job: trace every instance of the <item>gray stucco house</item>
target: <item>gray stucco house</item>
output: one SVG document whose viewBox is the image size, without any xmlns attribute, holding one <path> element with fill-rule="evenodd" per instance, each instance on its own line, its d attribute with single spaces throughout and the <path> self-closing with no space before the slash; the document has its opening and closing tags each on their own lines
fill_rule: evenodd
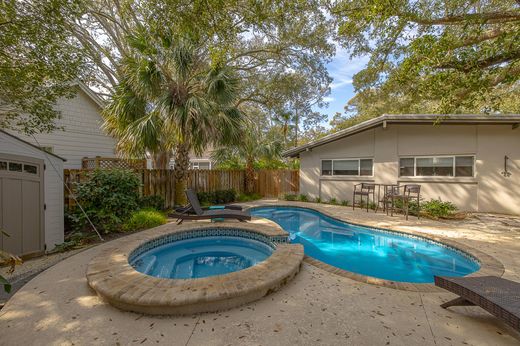
<svg viewBox="0 0 520 346">
<path fill-rule="evenodd" d="M 408 184 L 415 183 L 422 185 L 421 195 L 426 199 L 435 198 L 453 202 L 463 211 L 520 214 L 520 114 L 506 115 L 502 114 L 486 115 L 477 114 L 459 115 L 432 115 L 408 114 L 404 115 L 383 115 L 298 147 L 285 151 L 285 157 L 300 157 L 300 191 L 314 198 L 346 200 L 352 200 L 353 185 L 363 182 Z"/>
</svg>

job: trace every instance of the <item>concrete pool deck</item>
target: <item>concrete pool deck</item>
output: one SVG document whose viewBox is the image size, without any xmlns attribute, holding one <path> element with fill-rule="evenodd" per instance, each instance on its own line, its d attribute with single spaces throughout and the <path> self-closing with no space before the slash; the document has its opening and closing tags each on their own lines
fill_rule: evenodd
<svg viewBox="0 0 520 346">
<path fill-rule="evenodd" d="M 104 302 L 88 287 L 85 275 L 87 264 L 98 254 L 111 246 L 109 242 L 84 251 L 57 264 L 36 277 L 19 291 L 15 295 L 0 312 L 0 345 L 50 345 L 116 344 L 223 345 L 401 345 L 515 345 L 519 343 L 519 335 L 478 307 L 454 307 L 447 310 L 441 309 L 439 305 L 455 296 L 442 292 L 427 293 L 406 291 L 366 284 L 336 275 L 305 263 L 300 273 L 282 289 L 256 302 L 223 312 L 181 317 L 157 317 L 121 311 Z M 478 249 L 498 259 L 505 267 L 504 277 L 520 282 L 520 222 L 513 218 L 483 215 L 463 221 L 404 220 L 402 216 L 388 217 L 381 213 L 376 214 L 339 206 L 319 205 L 331 216 L 339 215 L 357 223 L 445 237 Z M 313 206 L 313 203 L 263 201 L 254 204 L 275 204 Z"/>
</svg>

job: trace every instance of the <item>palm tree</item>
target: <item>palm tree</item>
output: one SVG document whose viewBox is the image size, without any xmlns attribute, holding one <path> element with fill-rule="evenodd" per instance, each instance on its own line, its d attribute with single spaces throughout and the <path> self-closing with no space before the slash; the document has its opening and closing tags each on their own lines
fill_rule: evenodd
<svg viewBox="0 0 520 346">
<path fill-rule="evenodd" d="M 152 37 L 142 32 L 137 32 L 128 39 L 134 52 L 130 57 L 124 59 L 121 68 L 123 72 L 123 79 L 119 84 L 110 104 L 104 111 L 106 129 L 118 138 L 118 149 L 127 156 L 136 156 L 151 153 L 157 167 L 166 168 L 173 152 L 175 159 L 174 175 L 176 180 L 176 204 L 185 202 L 184 191 L 187 185 L 187 176 L 190 150 L 199 155 L 209 145 L 219 145 L 236 142 L 239 138 L 242 115 L 235 106 L 236 101 L 238 82 L 232 70 L 223 63 L 212 63 L 206 50 L 192 41 L 184 38 L 177 39 L 170 36 L 162 37 Z"/>
<path fill-rule="evenodd" d="M 247 120 L 242 133 L 240 142 L 233 145 L 222 146 L 215 149 L 212 154 L 212 158 L 218 163 L 231 162 L 240 163 L 245 167 L 246 175 L 245 177 L 246 193 L 254 193 L 254 185 L 255 175 L 254 168 L 256 163 L 260 160 L 275 160 L 281 158 L 282 144 L 278 139 L 267 138 L 260 128 L 259 124 L 253 121 Z"/>
</svg>

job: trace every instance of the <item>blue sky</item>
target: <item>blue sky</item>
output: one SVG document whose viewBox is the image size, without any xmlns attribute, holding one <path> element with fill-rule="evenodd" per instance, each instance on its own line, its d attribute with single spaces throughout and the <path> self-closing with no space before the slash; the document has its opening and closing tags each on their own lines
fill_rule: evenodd
<svg viewBox="0 0 520 346">
<path fill-rule="evenodd" d="M 327 123 L 332 119 L 333 115 L 337 112 L 343 113 L 345 104 L 355 95 L 352 83 L 353 75 L 361 70 L 365 66 L 368 61 L 368 56 L 351 59 L 349 57 L 348 51 L 338 46 L 336 48 L 336 54 L 334 58 L 327 66 L 328 71 L 333 80 L 331 87 L 331 94 L 323 100 L 328 103 L 328 107 L 319 109 L 315 109 L 329 116 Z"/>
</svg>

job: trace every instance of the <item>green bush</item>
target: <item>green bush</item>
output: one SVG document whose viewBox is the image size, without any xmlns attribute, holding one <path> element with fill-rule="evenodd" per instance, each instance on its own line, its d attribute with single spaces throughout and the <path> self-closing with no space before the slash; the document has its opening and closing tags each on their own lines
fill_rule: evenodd
<svg viewBox="0 0 520 346">
<path fill-rule="evenodd" d="M 198 192 L 197 195 L 201 204 L 204 205 L 224 204 L 234 202 L 237 196 L 235 191 L 232 189 L 227 190 L 219 190 L 212 192 Z"/>
<path fill-rule="evenodd" d="M 429 216 L 434 217 L 449 217 L 457 211 L 457 207 L 452 203 L 448 201 L 443 201 L 440 199 L 432 199 L 421 204 L 421 210 Z"/>
<path fill-rule="evenodd" d="M 322 203 L 322 201 L 320 197 L 316 197 L 314 200 L 315 203 Z"/>
<path fill-rule="evenodd" d="M 243 193 L 239 193 L 241 194 L 238 194 L 236 200 L 240 202 L 247 202 L 257 200 L 262 198 L 259 194 L 255 193 L 247 194 Z"/>
<path fill-rule="evenodd" d="M 166 216 L 162 212 L 155 210 L 151 209 L 147 209 L 134 212 L 129 219 L 123 226 L 123 231 L 133 231 L 146 229 L 156 227 L 165 224 L 167 220 Z"/>
<path fill-rule="evenodd" d="M 79 202 L 87 214 L 98 230 L 109 232 L 118 230 L 123 223 L 128 219 L 132 212 L 138 209 L 140 180 L 132 171 L 126 170 L 97 170 L 88 174 L 87 180 L 76 185 L 76 196 Z M 87 226 L 87 222 L 86 218 L 79 208 L 75 208 L 71 215 L 69 215 L 69 220 L 74 224 L 73 228 L 77 230 L 82 230 Z"/>
<path fill-rule="evenodd" d="M 343 206 L 349 206 L 350 204 L 349 200 L 342 200 L 340 204 Z"/>
<path fill-rule="evenodd" d="M 284 200 L 289 201 L 294 201 L 299 197 L 295 194 L 291 193 L 286 193 L 283 198 Z"/>
<path fill-rule="evenodd" d="M 164 209 L 165 201 L 163 197 L 158 195 L 152 195 L 148 196 L 142 196 L 139 201 L 139 204 L 140 208 L 145 209 L 149 209 L 162 210 Z"/>
<path fill-rule="evenodd" d="M 308 196 L 305 194 L 299 194 L 298 197 L 298 201 L 304 202 L 308 202 L 309 200 Z"/>
<path fill-rule="evenodd" d="M 328 204 L 335 205 L 339 204 L 338 203 L 336 198 L 330 198 L 328 202 Z"/>
</svg>

